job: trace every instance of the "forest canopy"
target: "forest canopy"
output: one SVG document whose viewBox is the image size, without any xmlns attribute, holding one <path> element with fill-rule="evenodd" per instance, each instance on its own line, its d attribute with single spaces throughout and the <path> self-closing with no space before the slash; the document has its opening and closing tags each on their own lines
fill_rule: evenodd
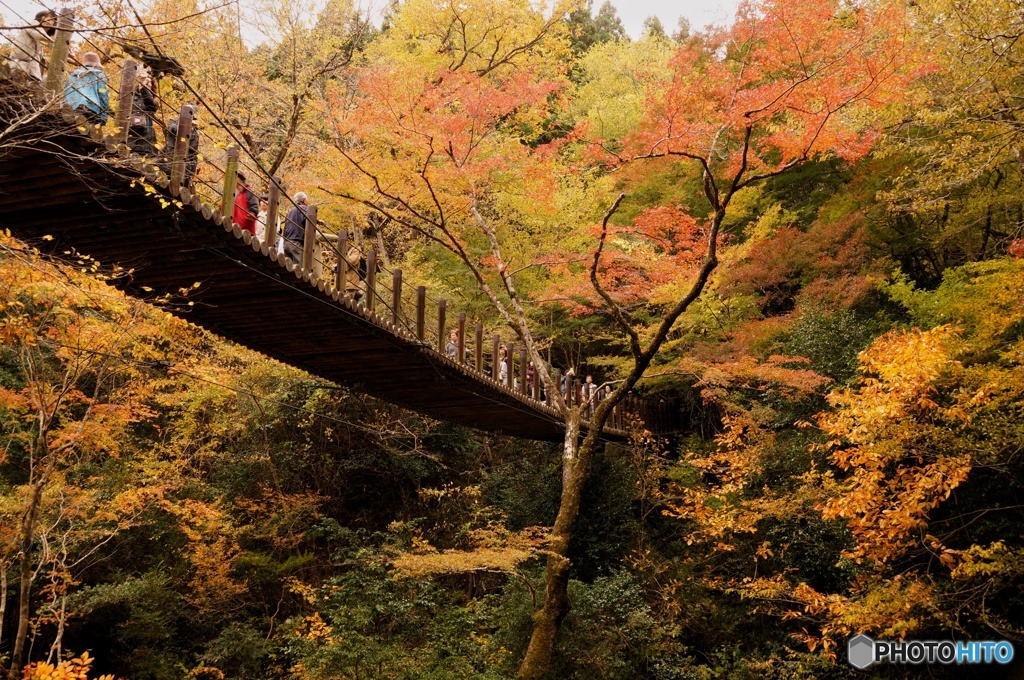
<svg viewBox="0 0 1024 680">
<path fill-rule="evenodd" d="M 71 252 L 57 258 L 3 233 L 0 246 L 0 666 L 11 678 L 254 679 L 401 678 L 903 678 L 921 669 L 893 664 L 856 672 L 846 663 L 846 640 L 859 632 L 880 639 L 1003 639 L 1024 645 L 1024 191 L 1024 17 L 1016 0 L 759 0 L 742 3 L 731 25 L 667 32 L 658 21 L 630 40 L 611 6 L 568 0 L 395 1 L 378 27 L 348 1 L 254 0 L 241 18 L 237 4 L 113 1 L 75 6 L 83 32 L 71 51 L 98 50 L 113 84 L 132 46 L 175 57 L 185 74 L 157 79 L 162 122 L 187 102 L 199 102 L 203 182 L 231 144 L 244 144 L 248 163 L 305 192 L 334 229 L 372 225 L 381 257 L 525 347 L 568 433 L 563 444 L 539 443 L 437 422 L 276 362 L 172 316 L 167 300 L 130 299 L 105 283 L 106 265 Z M 606 442 L 581 419 L 602 420 L 630 393 L 677 402 L 684 431 L 659 438 L 635 422 L 628 442 Z M 610 389 L 609 401 L 581 407 L 558 397 L 552 366 L 572 367 Z M 932 677 L 996 677 L 990 667 L 935 666 Z"/>
</svg>

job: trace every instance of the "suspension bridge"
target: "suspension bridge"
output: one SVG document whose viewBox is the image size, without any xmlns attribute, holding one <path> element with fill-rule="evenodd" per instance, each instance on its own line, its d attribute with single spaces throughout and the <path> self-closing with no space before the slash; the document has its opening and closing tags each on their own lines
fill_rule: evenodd
<svg viewBox="0 0 1024 680">
<path fill-rule="evenodd" d="M 165 300 L 164 309 L 194 324 L 279 361 L 435 419 L 528 439 L 561 441 L 565 428 L 557 410 L 548 404 L 537 372 L 529 369 L 527 351 L 491 333 L 427 294 L 426 288 L 404 283 L 401 270 L 381 268 L 375 247 L 367 249 L 359 299 L 345 291 L 349 265 L 343 255 L 348 233 L 325 234 L 317 224 L 315 205 L 308 209 L 300 261 L 294 261 L 278 249 L 277 216 L 288 200 L 279 177 L 268 177 L 267 230 L 262 240 L 232 222 L 239 149 L 227 149 L 223 168 L 206 168 L 190 184 L 187 167 L 191 111 L 183 107 L 164 167 L 129 152 L 126 142 L 131 96 L 119 97 L 116 134 L 108 137 L 79 114 L 61 105 L 54 75 L 67 55 L 66 23 L 60 25 L 46 85 L 17 77 L 0 65 L 0 227 L 47 252 L 84 254 L 100 264 L 117 267 L 109 282 L 128 294 L 148 301 Z M 631 396 L 616 407 L 601 435 L 622 440 L 637 425 L 660 435 L 680 430 L 680 412 L 673 400 L 650 400 Z M 570 406 L 604 398 L 605 389 L 590 392 L 576 377 L 565 380 L 556 368 L 553 377 Z M 119 92 L 134 92 L 135 64 L 126 62 Z M 453 354 L 445 345 L 453 328 L 457 333 L 457 350 Z M 499 356 L 501 345 L 508 349 L 504 371 Z M 210 180 L 219 171 L 220 188 Z M 219 202 L 210 194 L 219 188 Z"/>
</svg>

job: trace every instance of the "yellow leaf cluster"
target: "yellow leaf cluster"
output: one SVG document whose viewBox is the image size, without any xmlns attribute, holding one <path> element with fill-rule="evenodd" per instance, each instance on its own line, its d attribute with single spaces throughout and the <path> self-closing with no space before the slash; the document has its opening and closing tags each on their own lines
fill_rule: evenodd
<svg viewBox="0 0 1024 680">
<path fill-rule="evenodd" d="M 55 665 L 44 662 L 29 664 L 23 671 L 22 680 L 90 680 L 89 671 L 95 660 L 86 652 L 80 656 L 66 661 L 62 661 Z M 101 675 L 92 680 L 115 680 L 114 675 Z"/>
<path fill-rule="evenodd" d="M 925 439 L 930 427 L 945 428 L 957 425 L 967 417 L 962 404 L 944 408 L 937 401 L 937 382 L 943 372 L 959 365 L 952 357 L 961 332 L 953 326 L 940 326 L 928 331 L 912 330 L 886 333 L 861 354 L 862 378 L 857 386 L 834 392 L 827 397 L 836 410 L 819 415 L 819 425 L 830 437 L 831 459 L 840 469 L 852 472 L 848 480 L 835 484 L 827 474 L 825 480 L 836 494 L 822 506 L 825 519 L 845 518 L 859 543 L 850 556 L 886 562 L 902 554 L 915 531 L 926 524 L 929 513 L 946 499 L 967 477 L 971 467 L 970 453 L 931 452 Z"/>
</svg>

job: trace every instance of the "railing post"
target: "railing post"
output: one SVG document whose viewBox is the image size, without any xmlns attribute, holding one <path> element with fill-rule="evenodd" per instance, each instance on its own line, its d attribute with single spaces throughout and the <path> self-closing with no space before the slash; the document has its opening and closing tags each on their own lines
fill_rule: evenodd
<svg viewBox="0 0 1024 680">
<path fill-rule="evenodd" d="M 375 285 L 377 262 L 377 252 L 375 246 L 366 253 L 367 270 L 365 298 L 367 310 L 372 312 L 374 308 L 376 293 Z"/>
<path fill-rule="evenodd" d="M 118 109 L 116 119 L 118 127 L 118 143 L 127 143 L 129 126 L 138 65 L 134 60 L 126 60 L 123 65 L 120 89 L 118 96 Z"/>
<path fill-rule="evenodd" d="M 535 365 L 534 369 L 531 390 L 532 388 L 532 395 L 533 399 L 538 400 L 540 399 L 540 394 L 539 379 L 540 367 Z"/>
<path fill-rule="evenodd" d="M 237 178 L 237 171 L 239 155 L 239 151 L 236 147 L 232 146 L 227 148 L 227 157 L 225 174 L 223 184 L 221 211 L 221 215 L 227 219 L 231 220 L 233 216 Z"/>
<path fill-rule="evenodd" d="M 306 222 L 304 231 L 302 261 L 301 266 L 303 272 L 308 273 L 312 271 L 315 246 L 317 221 L 318 217 L 318 208 L 314 205 L 308 205 L 306 213 Z"/>
<path fill-rule="evenodd" d="M 401 269 L 395 269 L 392 274 L 393 278 L 392 285 L 392 321 L 394 326 L 399 327 L 402 303 L 401 295 L 402 289 L 402 273 Z"/>
<path fill-rule="evenodd" d="M 282 190 L 282 181 L 280 177 L 272 177 L 269 189 L 268 202 L 268 208 L 266 218 L 265 243 L 272 252 L 276 250 L 278 234 L 278 218 L 280 207 L 280 197 Z"/>
<path fill-rule="evenodd" d="M 440 354 L 445 354 L 445 338 L 446 322 L 445 318 L 446 312 L 446 300 L 438 300 L 437 306 L 438 316 L 438 342 L 437 349 Z"/>
<path fill-rule="evenodd" d="M 527 349 L 525 346 L 520 349 L 520 392 L 525 395 L 528 394 L 527 375 L 528 375 L 527 364 L 528 356 Z"/>
<path fill-rule="evenodd" d="M 72 9 L 63 8 L 58 11 L 58 19 L 45 84 L 46 89 L 58 96 L 62 94 L 64 80 L 65 64 L 67 60 L 74 13 Z"/>
<path fill-rule="evenodd" d="M 507 374 L 506 386 L 510 389 L 514 389 L 514 382 L 515 364 L 514 360 L 515 352 L 515 343 L 511 341 L 508 345 L 508 351 L 506 356 Z"/>
<path fill-rule="evenodd" d="M 582 382 L 577 378 L 573 381 L 574 401 L 575 405 L 583 405 L 582 392 Z"/>
<path fill-rule="evenodd" d="M 416 334 L 418 340 L 423 341 L 425 337 L 425 312 L 426 290 L 425 286 L 417 286 L 416 318 Z"/>
<path fill-rule="evenodd" d="M 335 289 L 339 291 L 342 295 L 346 292 L 349 264 L 347 260 L 348 246 L 348 234 L 347 230 L 339 230 L 336 245 L 336 252 L 338 260 L 338 264 L 335 273 Z"/>
<path fill-rule="evenodd" d="M 483 338 L 483 325 L 480 321 L 475 324 L 475 343 L 474 347 L 475 355 L 475 363 L 476 371 L 482 373 L 483 371 L 483 352 L 482 348 Z"/>
<path fill-rule="evenodd" d="M 500 338 L 498 334 L 492 334 L 492 379 L 498 381 L 500 377 L 500 358 L 499 354 L 500 350 Z"/>
<path fill-rule="evenodd" d="M 554 387 L 556 392 L 561 393 L 561 387 L 562 373 L 561 369 L 555 368 L 553 378 Z M 556 402 L 552 401 L 549 394 L 548 404 L 551 405 Z"/>
<path fill-rule="evenodd" d="M 178 194 L 184 181 L 186 161 L 188 150 L 188 144 L 192 129 L 192 107 L 186 104 L 182 106 L 179 113 L 177 134 L 174 141 L 170 178 L 170 189 L 173 195 Z"/>
<path fill-rule="evenodd" d="M 459 364 L 465 364 L 466 354 L 465 329 L 466 325 L 466 313 L 460 312 L 457 317 L 458 321 L 458 341 L 457 360 Z"/>
</svg>

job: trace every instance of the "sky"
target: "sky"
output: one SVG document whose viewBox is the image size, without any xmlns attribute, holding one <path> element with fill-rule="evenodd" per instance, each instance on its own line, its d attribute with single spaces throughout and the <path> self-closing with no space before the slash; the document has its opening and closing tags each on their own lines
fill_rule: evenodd
<svg viewBox="0 0 1024 680">
<path fill-rule="evenodd" d="M 638 38 L 641 34 L 643 21 L 648 17 L 653 15 L 658 17 L 669 35 L 675 30 L 680 16 L 684 16 L 689 20 L 691 27 L 698 29 L 710 24 L 726 24 L 730 22 L 738 4 L 738 0 L 612 0 L 627 32 L 632 38 Z M 603 0 L 594 0 L 594 14 L 603 2 Z"/>
<path fill-rule="evenodd" d="M 693 28 L 701 28 L 710 23 L 722 24 L 729 23 L 739 0 L 612 0 L 629 35 L 635 38 L 640 37 L 644 20 L 650 16 L 658 16 L 669 35 L 674 31 L 680 16 L 685 16 Z M 0 0 L 0 13 L 4 18 L 4 23 L 8 25 L 18 25 L 16 14 L 29 19 L 43 7 L 37 0 Z M 44 0 L 47 5 L 55 7 L 60 5 L 59 0 Z M 595 15 L 604 0 L 593 0 Z M 378 1 L 373 4 L 384 4 Z"/>
</svg>

